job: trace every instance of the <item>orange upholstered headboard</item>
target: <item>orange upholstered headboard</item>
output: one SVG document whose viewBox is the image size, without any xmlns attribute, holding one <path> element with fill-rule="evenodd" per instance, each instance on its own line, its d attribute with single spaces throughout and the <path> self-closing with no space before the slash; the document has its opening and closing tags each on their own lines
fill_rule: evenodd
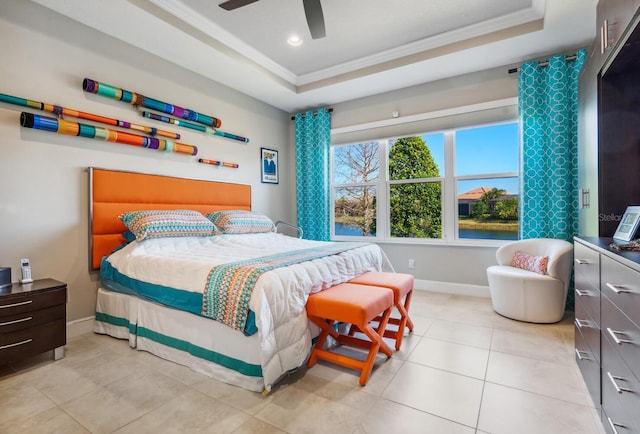
<svg viewBox="0 0 640 434">
<path fill-rule="evenodd" d="M 186 209 L 195 210 L 205 214 L 216 210 L 233 209 L 251 210 L 251 185 L 189 179 L 93 168 L 89 168 L 90 214 L 90 267 L 95 270 L 99 268 L 102 257 L 111 254 L 113 250 L 125 241 L 121 234 L 127 229 L 117 216 L 128 211 L 151 209 Z"/>
</svg>

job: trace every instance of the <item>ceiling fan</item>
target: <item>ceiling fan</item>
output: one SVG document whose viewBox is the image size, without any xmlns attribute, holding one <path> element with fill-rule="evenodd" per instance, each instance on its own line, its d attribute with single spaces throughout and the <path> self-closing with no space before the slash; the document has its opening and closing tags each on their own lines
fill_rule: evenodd
<svg viewBox="0 0 640 434">
<path fill-rule="evenodd" d="M 313 40 L 314 39 L 319 39 L 326 36 L 324 20 L 321 4 L 321 0 L 303 0 L 303 4 L 307 22 Z M 219 4 L 220 7 L 228 11 L 230 11 L 245 6 L 258 1 L 259 0 L 229 0 Z"/>
</svg>

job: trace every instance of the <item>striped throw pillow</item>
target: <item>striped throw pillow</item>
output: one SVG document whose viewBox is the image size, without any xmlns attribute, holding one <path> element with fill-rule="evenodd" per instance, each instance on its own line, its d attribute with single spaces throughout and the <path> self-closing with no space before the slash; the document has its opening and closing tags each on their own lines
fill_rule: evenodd
<svg viewBox="0 0 640 434">
<path fill-rule="evenodd" d="M 191 210 L 141 210 L 135 211 L 127 212 L 119 216 L 121 220 L 130 231 L 134 234 L 137 241 L 152 238 L 168 237 L 209 236 L 216 235 L 216 229 L 214 224 L 199 212 Z"/>
<path fill-rule="evenodd" d="M 215 225 L 217 229 L 223 233 L 228 234 L 259 233 L 270 232 L 274 230 L 274 223 L 270 218 L 262 214 L 241 210 L 225 210 L 209 213 L 206 217 Z"/>
</svg>

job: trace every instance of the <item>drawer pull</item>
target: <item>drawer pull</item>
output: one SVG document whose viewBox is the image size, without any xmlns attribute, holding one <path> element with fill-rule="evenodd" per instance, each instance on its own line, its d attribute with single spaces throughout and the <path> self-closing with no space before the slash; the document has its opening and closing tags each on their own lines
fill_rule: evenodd
<svg viewBox="0 0 640 434">
<path fill-rule="evenodd" d="M 576 348 L 575 351 L 578 358 L 578 360 L 590 360 L 592 359 L 582 354 L 589 354 L 589 353 L 585 351 L 581 351 Z"/>
<path fill-rule="evenodd" d="M 32 342 L 32 339 L 28 339 L 23 341 L 11 344 L 0 346 L 0 350 L 17 346 L 25 344 Z"/>
<path fill-rule="evenodd" d="M 589 321 L 576 318 L 575 319 L 575 323 L 578 328 L 589 327 L 591 327 Z"/>
<path fill-rule="evenodd" d="M 4 326 L 19 323 L 29 321 L 33 319 L 32 317 L 27 317 L 20 319 L 11 321 L 0 323 L 0 326 Z"/>
<path fill-rule="evenodd" d="M 634 390 L 622 387 L 621 387 L 617 384 L 616 380 L 627 381 L 623 378 L 618 376 L 613 376 L 610 372 L 606 372 L 617 393 L 621 394 L 623 392 L 628 392 L 632 393 L 633 391 Z"/>
<path fill-rule="evenodd" d="M 616 428 L 617 427 L 626 428 L 626 426 L 618 423 L 613 422 L 610 417 L 607 417 L 607 420 L 614 434 L 619 434 Z"/>
<path fill-rule="evenodd" d="M 630 293 L 633 292 L 627 289 L 622 285 L 615 285 L 610 283 L 606 283 L 606 286 L 617 294 L 624 293 Z"/>
<path fill-rule="evenodd" d="M 631 344 L 633 343 L 633 341 L 626 339 L 622 339 L 618 338 L 617 334 L 622 334 L 624 335 L 625 333 L 621 331 L 612 330 L 611 328 L 607 328 L 608 333 L 609 333 L 614 340 L 616 344 L 620 345 L 624 343 Z"/>
<path fill-rule="evenodd" d="M 33 300 L 27 300 L 27 301 L 10 304 L 4 305 L 0 305 L 0 309 L 7 308 L 9 308 L 29 304 L 33 302 Z"/>
<path fill-rule="evenodd" d="M 580 259 L 576 258 L 575 260 L 576 264 L 581 265 L 588 265 L 589 263 L 589 261 L 584 259 Z"/>
<path fill-rule="evenodd" d="M 589 291 L 585 290 L 581 290 L 576 288 L 575 291 L 575 293 L 582 297 L 583 296 L 587 296 L 589 295 Z"/>
</svg>

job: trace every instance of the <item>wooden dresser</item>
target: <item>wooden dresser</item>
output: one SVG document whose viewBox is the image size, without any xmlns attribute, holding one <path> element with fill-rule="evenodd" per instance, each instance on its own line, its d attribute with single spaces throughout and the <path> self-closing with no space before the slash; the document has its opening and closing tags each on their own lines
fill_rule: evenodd
<svg viewBox="0 0 640 434">
<path fill-rule="evenodd" d="M 54 360 L 63 357 L 66 340 L 66 316 L 67 284 L 51 279 L 40 279 L 28 284 L 14 283 L 10 286 L 0 288 L 0 364 L 9 363 L 54 349 Z"/>
<path fill-rule="evenodd" d="M 595 405 L 600 409 L 603 426 L 608 433 L 640 433 L 640 252 L 620 252 L 610 248 L 611 238 L 575 237 L 575 342 L 576 360 Z"/>
</svg>

